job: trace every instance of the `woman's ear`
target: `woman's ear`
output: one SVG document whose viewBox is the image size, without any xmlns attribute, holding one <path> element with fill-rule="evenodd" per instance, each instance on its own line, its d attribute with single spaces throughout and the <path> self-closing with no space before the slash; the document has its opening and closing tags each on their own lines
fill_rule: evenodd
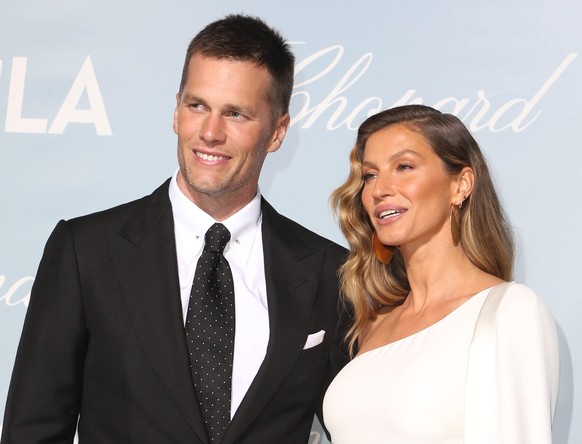
<svg viewBox="0 0 582 444">
<path fill-rule="evenodd" d="M 471 194 L 474 186 L 475 180 L 475 176 L 472 168 L 468 167 L 464 167 L 457 177 L 457 190 L 456 195 L 453 202 L 454 205 L 462 205 L 463 201 L 468 198 Z"/>
</svg>

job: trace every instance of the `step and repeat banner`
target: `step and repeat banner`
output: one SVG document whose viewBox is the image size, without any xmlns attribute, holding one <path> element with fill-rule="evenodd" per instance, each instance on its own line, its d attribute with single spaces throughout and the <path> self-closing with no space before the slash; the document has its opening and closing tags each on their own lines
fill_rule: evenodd
<svg viewBox="0 0 582 444">
<path fill-rule="evenodd" d="M 46 240 L 58 220 L 98 211 L 149 193 L 176 170 L 176 137 L 172 130 L 172 118 L 185 50 L 191 38 L 206 24 L 228 13 L 246 13 L 261 16 L 291 41 L 297 58 L 295 86 L 292 102 L 292 125 L 281 150 L 269 156 L 261 180 L 261 191 L 279 211 L 319 233 L 346 245 L 328 206 L 328 196 L 348 174 L 348 153 L 355 139 L 355 130 L 368 115 L 399 104 L 424 103 L 457 115 L 470 128 L 486 154 L 518 240 L 516 279 L 535 289 L 548 303 L 557 321 L 561 351 L 561 389 L 554 431 L 555 443 L 582 443 L 582 406 L 579 399 L 582 382 L 582 297 L 579 290 L 582 210 L 582 5 L 579 0 L 547 1 L 479 2 L 412 0 L 342 2 L 332 0 L 283 2 L 251 0 L 222 2 L 130 0 L 68 1 L 2 0 L 0 10 L 0 416 L 4 408 L 11 371 L 35 273 Z M 315 423 L 311 443 L 328 442 Z"/>
</svg>

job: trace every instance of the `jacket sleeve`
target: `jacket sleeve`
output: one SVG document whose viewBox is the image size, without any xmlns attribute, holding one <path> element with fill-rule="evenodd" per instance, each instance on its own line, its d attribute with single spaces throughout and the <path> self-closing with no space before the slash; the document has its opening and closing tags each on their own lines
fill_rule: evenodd
<svg viewBox="0 0 582 444">
<path fill-rule="evenodd" d="M 522 285 L 514 284 L 499 307 L 496 334 L 496 375 L 492 425 L 492 442 L 498 444 L 548 444 L 552 443 L 551 430 L 558 393 L 559 377 L 559 355 L 557 334 L 554 321 L 544 301 L 530 289 Z"/>
<path fill-rule="evenodd" d="M 327 389 L 335 377 L 339 372 L 350 360 L 346 336 L 353 320 L 353 313 L 348 303 L 343 298 L 340 291 L 339 274 L 339 270 L 347 255 L 347 249 L 336 247 L 334 256 L 333 267 L 328 273 L 329 278 L 334 280 L 335 293 L 333 296 L 337 301 L 337 310 L 338 318 L 332 348 L 328 359 L 328 363 L 316 411 L 316 415 L 329 441 L 331 436 L 325 427 L 323 415 L 323 402 Z"/>
<path fill-rule="evenodd" d="M 67 223 L 60 220 L 47 242 L 32 290 L 9 389 L 2 433 L 1 444 L 27 444 L 39 442 L 50 444 L 73 442 L 80 408 L 83 366 L 87 340 L 83 311 L 81 289 L 73 237 Z"/>
</svg>

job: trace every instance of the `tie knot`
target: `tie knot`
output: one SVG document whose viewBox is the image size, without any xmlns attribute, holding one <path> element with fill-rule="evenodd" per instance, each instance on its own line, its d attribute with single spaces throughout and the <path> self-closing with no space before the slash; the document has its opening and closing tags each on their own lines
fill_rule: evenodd
<svg viewBox="0 0 582 444">
<path fill-rule="evenodd" d="M 231 237 L 230 233 L 224 225 L 220 223 L 214 223 L 208 230 L 205 235 L 205 239 L 204 252 L 218 252 L 222 254 L 226 245 L 229 241 Z"/>
</svg>

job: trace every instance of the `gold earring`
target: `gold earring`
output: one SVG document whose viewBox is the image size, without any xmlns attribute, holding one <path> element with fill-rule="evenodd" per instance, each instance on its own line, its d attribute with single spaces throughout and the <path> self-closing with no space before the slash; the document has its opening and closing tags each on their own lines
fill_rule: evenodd
<svg viewBox="0 0 582 444">
<path fill-rule="evenodd" d="M 373 251 L 376 258 L 382 263 L 386 265 L 390 263 L 393 255 L 393 252 L 391 248 L 387 247 L 380 241 L 375 231 L 372 236 L 372 241 Z"/>
<path fill-rule="evenodd" d="M 455 211 L 455 205 L 451 203 L 450 220 L 452 238 L 454 246 L 458 246 L 460 240 L 461 234 L 461 229 L 459 220 L 460 218 L 460 212 Z M 462 203 L 459 206 L 459 210 L 461 209 Z"/>
</svg>

